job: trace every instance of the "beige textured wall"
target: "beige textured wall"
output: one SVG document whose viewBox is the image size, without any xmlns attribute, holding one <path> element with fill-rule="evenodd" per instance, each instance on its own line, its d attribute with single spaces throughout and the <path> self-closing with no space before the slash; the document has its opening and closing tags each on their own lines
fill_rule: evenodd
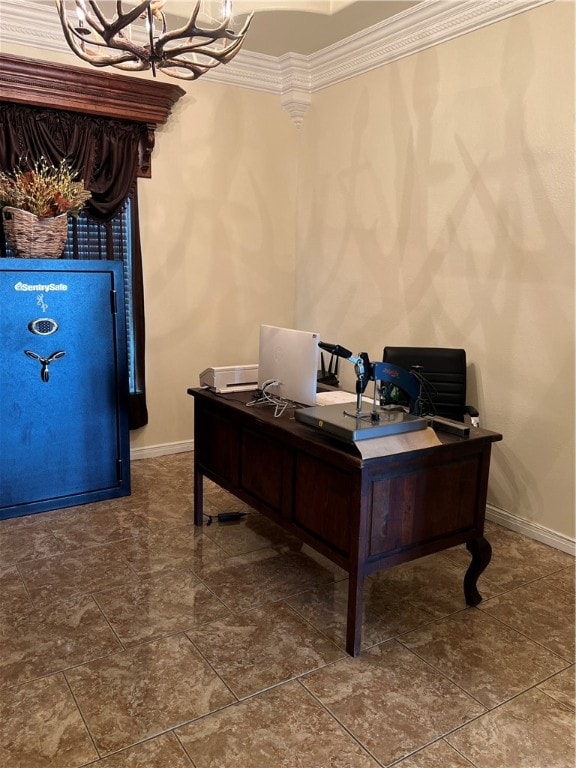
<svg viewBox="0 0 576 768">
<path fill-rule="evenodd" d="M 301 129 L 301 165 L 298 194 L 297 323 L 320 332 L 324 338 L 380 359 L 383 344 L 465 346 L 471 366 L 471 400 L 479 404 L 484 426 L 502 432 L 505 440 L 494 447 L 489 499 L 495 507 L 571 538 L 574 532 L 574 4 L 557 1 L 317 93 Z M 346 364 L 348 381 L 352 381 L 352 366 Z"/>
<path fill-rule="evenodd" d="M 276 97 L 201 81 L 187 86 L 188 93 L 179 101 L 169 122 L 157 132 L 153 160 L 153 179 L 139 181 L 140 216 L 144 266 L 147 331 L 147 375 L 149 426 L 132 434 L 132 447 L 161 445 L 192 439 L 192 401 L 185 389 L 198 384 L 198 373 L 208 366 L 257 363 L 259 324 L 294 325 L 295 289 L 295 206 L 296 176 L 294 127 Z"/>
<path fill-rule="evenodd" d="M 276 97 L 206 82 L 191 83 L 166 126 L 158 131 L 153 158 L 153 179 L 139 181 L 147 313 L 148 382 L 150 425 L 131 436 L 134 449 L 167 445 L 192 438 L 192 406 L 186 392 L 204 366 L 256 361 L 258 325 L 263 322 L 306 328 L 378 359 L 384 343 L 465 346 L 471 366 L 470 400 L 480 406 L 484 426 L 503 432 L 504 442 L 494 446 L 489 502 L 513 517 L 573 539 L 574 529 L 574 4 L 559 0 L 315 94 L 302 126 L 296 130 Z M 6 52 L 79 64 L 75 58 L 3 45 Z M 352 383 L 352 367 L 344 363 L 348 383 Z"/>
</svg>

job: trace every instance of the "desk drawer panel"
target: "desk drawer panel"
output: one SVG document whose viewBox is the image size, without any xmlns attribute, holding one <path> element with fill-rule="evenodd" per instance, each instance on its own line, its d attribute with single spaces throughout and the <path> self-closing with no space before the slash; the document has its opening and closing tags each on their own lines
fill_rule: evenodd
<svg viewBox="0 0 576 768">
<path fill-rule="evenodd" d="M 282 493 L 284 482 L 284 463 L 285 451 L 279 443 L 255 432 L 244 430 L 242 434 L 240 480 L 241 488 L 279 514 L 281 513 Z"/>
<path fill-rule="evenodd" d="M 416 546 L 453 533 L 473 528 L 477 522 L 479 468 L 478 459 L 476 455 L 469 460 L 431 467 L 425 470 L 375 480 L 372 487 L 372 497 L 370 527 L 370 556 Z"/>
<path fill-rule="evenodd" d="M 352 502 L 352 479 L 350 475 L 322 462 L 304 454 L 299 454 L 296 459 L 294 476 L 293 523 L 308 532 L 337 552 L 347 556 L 350 549 L 350 530 L 351 520 L 350 509 Z"/>
<path fill-rule="evenodd" d="M 236 483 L 238 475 L 237 465 L 238 461 L 239 430 L 233 422 L 221 417 L 207 409 L 203 409 L 196 415 L 195 430 L 195 459 L 202 467 L 218 476 L 229 483 Z"/>
</svg>

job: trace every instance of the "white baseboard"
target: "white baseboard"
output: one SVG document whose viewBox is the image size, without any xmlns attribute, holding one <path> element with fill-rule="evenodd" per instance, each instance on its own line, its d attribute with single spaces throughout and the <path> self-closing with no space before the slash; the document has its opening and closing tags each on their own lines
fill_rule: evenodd
<svg viewBox="0 0 576 768">
<path fill-rule="evenodd" d="M 131 460 L 145 459 L 184 452 L 189 452 L 194 450 L 194 441 L 192 440 L 178 442 L 145 447 L 141 448 L 131 448 L 130 455 Z"/>
<path fill-rule="evenodd" d="M 491 521 L 541 542 L 572 555 L 576 557 L 576 540 L 545 527 L 531 522 L 489 504 L 486 508 L 486 518 Z M 145 459 L 184 452 L 190 452 L 194 450 L 194 440 L 187 440 L 178 442 L 131 449 L 131 460 Z"/>
<path fill-rule="evenodd" d="M 516 531 L 528 537 L 541 542 L 572 555 L 576 555 L 576 540 L 545 527 L 514 515 L 496 507 L 488 504 L 486 508 L 486 518 L 491 521 L 501 525 L 506 528 Z"/>
</svg>

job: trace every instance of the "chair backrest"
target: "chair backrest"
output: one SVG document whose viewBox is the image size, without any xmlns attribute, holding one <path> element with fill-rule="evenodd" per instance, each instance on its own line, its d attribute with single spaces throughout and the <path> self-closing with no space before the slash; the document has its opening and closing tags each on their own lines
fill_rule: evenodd
<svg viewBox="0 0 576 768">
<path fill-rule="evenodd" d="M 424 347 L 397 347 L 385 346 L 383 356 L 383 360 L 408 370 L 418 365 L 425 384 L 422 389 L 422 412 L 462 421 L 466 410 L 466 354 L 465 349 Z"/>
</svg>

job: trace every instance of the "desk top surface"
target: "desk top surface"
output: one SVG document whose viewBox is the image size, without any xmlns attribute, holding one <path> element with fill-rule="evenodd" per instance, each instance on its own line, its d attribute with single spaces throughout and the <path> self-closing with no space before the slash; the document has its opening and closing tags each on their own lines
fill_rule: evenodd
<svg viewBox="0 0 576 768">
<path fill-rule="evenodd" d="M 205 388 L 190 388 L 186 391 L 193 397 L 231 411 L 248 425 L 250 421 L 262 424 L 273 434 L 275 431 L 298 442 L 302 441 L 349 457 L 362 463 L 384 457 L 383 456 L 364 459 L 354 444 L 339 440 L 320 430 L 295 420 L 294 413 L 295 409 L 302 406 L 287 407 L 280 417 L 274 417 L 274 407 L 267 404 L 247 405 L 254 399 L 253 392 L 241 392 L 225 394 L 217 394 Z M 437 439 L 432 446 L 429 442 L 393 451 L 394 454 L 427 450 L 434 450 L 442 446 L 490 443 L 502 440 L 501 434 L 480 428 L 471 428 L 469 437 L 462 437 L 439 431 L 434 433 Z M 391 441 L 395 436 L 380 438 L 385 441 Z M 390 453 L 386 453 L 385 457 L 390 457 Z M 414 435 L 419 433 L 409 433 Z"/>
</svg>

